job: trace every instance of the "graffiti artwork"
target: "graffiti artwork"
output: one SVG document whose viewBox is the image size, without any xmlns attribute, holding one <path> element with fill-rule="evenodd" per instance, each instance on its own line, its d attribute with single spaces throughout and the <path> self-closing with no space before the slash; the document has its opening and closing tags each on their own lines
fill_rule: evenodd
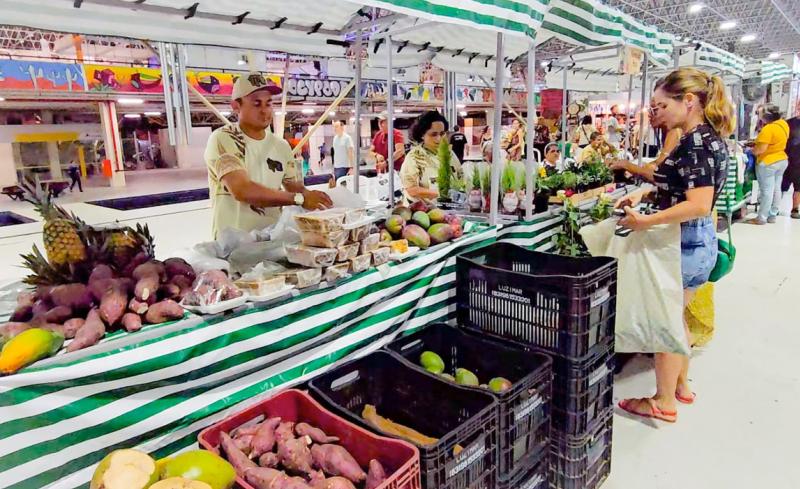
<svg viewBox="0 0 800 489">
<path fill-rule="evenodd" d="M 100 92 L 122 92 L 145 93 L 163 93 L 161 70 L 152 68 L 92 65 L 84 65 L 85 73 L 89 91 Z"/>
<path fill-rule="evenodd" d="M 61 91 L 84 91 L 86 87 L 82 65 L 74 64 L 9 60 L 0 60 L 0 90 L 38 90 Z"/>
</svg>

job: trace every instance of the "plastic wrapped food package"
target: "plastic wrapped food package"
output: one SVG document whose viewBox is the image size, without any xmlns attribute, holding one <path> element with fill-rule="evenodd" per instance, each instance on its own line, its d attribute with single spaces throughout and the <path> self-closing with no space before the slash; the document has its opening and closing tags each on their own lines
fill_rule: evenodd
<svg viewBox="0 0 800 489">
<path fill-rule="evenodd" d="M 337 247 L 338 253 L 336 260 L 338 262 L 347 262 L 352 259 L 356 257 L 359 253 L 360 243 L 352 243 L 344 245 Z"/>
<path fill-rule="evenodd" d="M 350 232 L 350 240 L 354 242 L 359 242 L 363 240 L 368 237 L 370 233 L 371 225 L 368 224 L 354 228 Z"/>
<path fill-rule="evenodd" d="M 377 267 L 384 264 L 388 262 L 391 252 L 390 248 L 382 247 L 383 248 L 378 248 L 370 252 L 372 257 L 372 265 Z"/>
<path fill-rule="evenodd" d="M 338 254 L 338 249 L 334 248 L 319 248 L 300 245 L 286 245 L 287 260 L 291 263 L 308 267 L 325 267 L 333 265 Z"/>
<path fill-rule="evenodd" d="M 361 241 L 360 252 L 361 255 L 367 254 L 371 251 L 375 250 L 379 247 L 380 237 L 379 233 L 374 233 L 369 235 Z"/>
<path fill-rule="evenodd" d="M 294 216 L 295 221 L 300 231 L 306 231 L 324 233 L 339 231 L 343 230 L 344 221 L 346 215 L 345 211 L 337 209 L 330 209 L 325 211 L 316 211 Z"/>
<path fill-rule="evenodd" d="M 242 296 L 243 292 L 237 288 L 225 273 L 219 270 L 202 272 L 196 279 L 192 287 L 192 291 L 184 297 L 183 303 L 190 306 L 208 306 L 221 302 L 237 298 Z"/>
<path fill-rule="evenodd" d="M 303 245 L 315 247 L 328 248 L 336 248 L 344 244 L 348 238 L 348 231 L 343 230 L 327 233 L 305 231 L 301 232 L 301 241 Z"/>
<path fill-rule="evenodd" d="M 373 256 L 369 253 L 363 254 L 354 258 L 350 261 L 351 268 L 351 272 L 354 274 L 359 273 L 365 271 L 370 268 L 372 257 Z"/>
<path fill-rule="evenodd" d="M 326 282 L 331 283 L 341 279 L 349 277 L 350 263 L 341 263 L 334 265 L 327 268 L 325 270 L 323 278 Z"/>
<path fill-rule="evenodd" d="M 285 277 L 287 284 L 294 285 L 299 289 L 304 288 L 319 284 L 322 278 L 322 268 L 295 268 L 293 269 L 289 269 L 279 274 Z"/>
<path fill-rule="evenodd" d="M 281 275 L 270 278 L 262 279 L 239 280 L 235 282 L 235 285 L 252 296 L 263 296 L 283 290 L 286 285 L 286 277 Z"/>
<path fill-rule="evenodd" d="M 366 217 L 366 209 L 362 208 L 355 208 L 353 209 L 347 209 L 345 212 L 345 219 L 344 224 L 350 224 L 359 222 Z"/>
</svg>

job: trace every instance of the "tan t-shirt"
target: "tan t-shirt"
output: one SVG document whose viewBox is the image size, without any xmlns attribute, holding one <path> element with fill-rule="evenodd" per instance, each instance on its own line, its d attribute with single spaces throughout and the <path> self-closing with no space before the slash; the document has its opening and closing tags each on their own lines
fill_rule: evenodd
<svg viewBox="0 0 800 489">
<path fill-rule="evenodd" d="M 400 177 L 403 187 L 403 191 L 405 198 L 408 203 L 414 203 L 417 199 L 408 194 L 407 189 L 414 187 L 422 187 L 428 189 L 434 189 L 438 188 L 436 182 L 438 176 L 439 162 L 438 154 L 428 150 L 423 145 L 418 144 L 413 147 L 406 156 L 400 171 Z M 462 168 L 460 162 L 454 153 L 451 154 L 451 164 L 454 175 L 460 178 Z"/>
<path fill-rule="evenodd" d="M 281 211 L 279 207 L 256 209 L 245 203 L 237 201 L 223 183 L 222 178 L 229 173 L 239 170 L 245 170 L 252 181 L 271 189 L 281 189 L 283 182 L 298 179 L 297 165 L 288 142 L 267 131 L 263 140 L 255 140 L 246 135 L 235 123 L 215 130 L 209 138 L 205 153 L 205 159 L 208 169 L 210 194 L 213 215 L 212 230 L 215 239 L 221 230 L 229 227 L 246 231 L 261 229 L 277 222 Z"/>
</svg>

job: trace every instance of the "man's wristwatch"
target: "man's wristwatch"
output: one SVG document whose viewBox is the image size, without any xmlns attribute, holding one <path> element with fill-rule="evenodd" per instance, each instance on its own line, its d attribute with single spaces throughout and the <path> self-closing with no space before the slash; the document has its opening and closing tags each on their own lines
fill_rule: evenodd
<svg viewBox="0 0 800 489">
<path fill-rule="evenodd" d="M 304 195 L 301 193 L 296 193 L 294 196 L 294 201 L 297 206 L 303 206 L 305 201 Z"/>
</svg>

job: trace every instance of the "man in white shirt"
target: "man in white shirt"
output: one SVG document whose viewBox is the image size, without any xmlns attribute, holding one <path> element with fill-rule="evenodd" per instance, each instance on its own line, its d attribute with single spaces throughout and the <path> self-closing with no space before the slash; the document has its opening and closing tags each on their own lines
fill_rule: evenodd
<svg viewBox="0 0 800 489">
<path fill-rule="evenodd" d="M 333 125 L 335 133 L 333 140 L 334 175 L 337 180 L 343 176 L 347 175 L 354 167 L 355 157 L 354 144 L 350 135 L 346 133 L 344 123 L 340 121 L 335 121 Z"/>
<path fill-rule="evenodd" d="M 618 148 L 622 139 L 622 134 L 623 130 L 617 118 L 618 110 L 618 106 L 613 106 L 611 109 L 611 115 L 606 122 L 606 137 L 608 142 Z"/>
</svg>

